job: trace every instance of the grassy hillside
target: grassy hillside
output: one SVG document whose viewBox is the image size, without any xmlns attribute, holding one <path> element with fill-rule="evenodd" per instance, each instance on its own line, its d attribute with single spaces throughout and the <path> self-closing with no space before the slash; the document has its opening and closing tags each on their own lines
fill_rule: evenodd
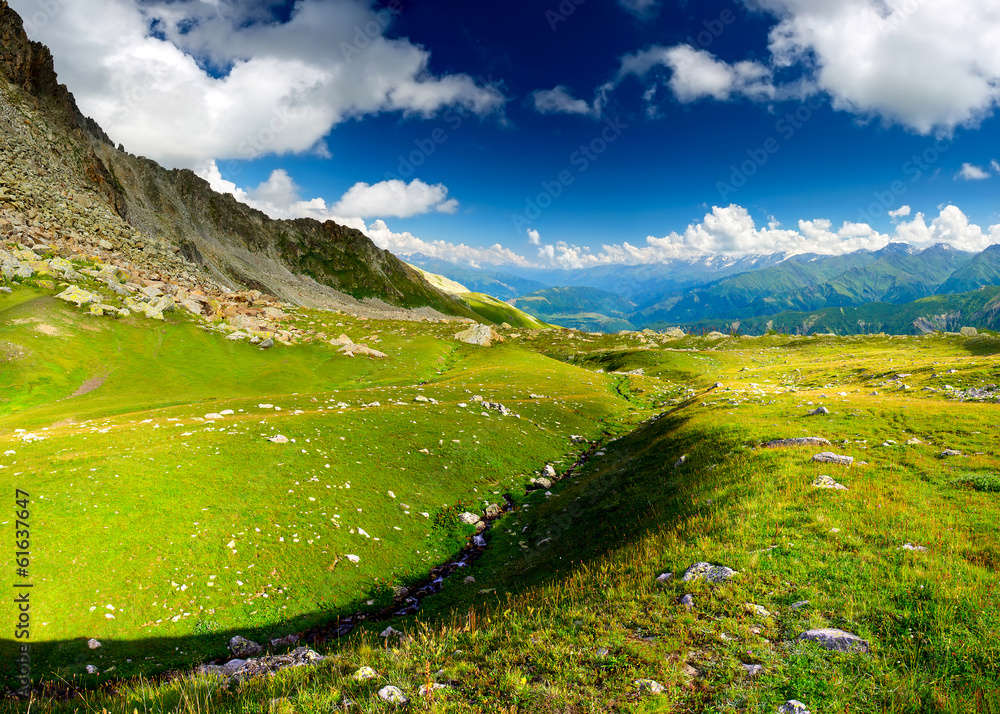
<svg viewBox="0 0 1000 714">
<path fill-rule="evenodd" d="M 422 277 L 433 287 L 459 301 L 480 320 L 497 325 L 506 323 L 512 327 L 519 328 L 539 329 L 549 327 L 546 323 L 523 311 L 491 295 L 471 291 L 464 285 L 444 276 L 431 273 L 417 267 Z"/>
<path fill-rule="evenodd" d="M 1000 709 L 1000 652 L 992 635 L 1000 624 L 994 597 L 1000 553 L 994 525 L 1000 514 L 1000 454 L 991 433 L 1000 405 L 946 400 L 945 382 L 958 390 L 997 382 L 1000 342 L 992 338 L 759 338 L 671 341 L 661 349 L 638 336 L 591 338 L 572 333 L 540 333 L 521 348 L 547 368 L 549 393 L 573 374 L 574 391 L 561 393 L 568 403 L 588 383 L 608 385 L 623 409 L 599 440 L 586 463 L 549 489 L 516 496 L 517 508 L 488 531 L 489 547 L 477 562 L 446 581 L 443 592 L 426 600 L 419 614 L 392 623 L 406 638 L 379 638 L 385 623 L 375 623 L 343 640 L 312 645 L 330 655 L 324 663 L 223 689 L 206 677 L 120 683 L 113 694 L 90 691 L 74 702 L 40 701 L 31 711 L 326 712 L 352 701 L 357 711 L 394 711 L 376 695 L 384 685 L 398 686 L 411 700 L 407 710 L 460 712 L 773 711 L 788 698 L 803 701 L 812 712 L 992 712 Z M 868 642 L 868 654 L 830 652 L 798 635 L 824 626 L 851 632 Z M 739 573 L 724 585 L 680 581 L 685 568 L 699 560 L 727 566 Z M 761 443 L 796 436 L 826 437 L 832 445 L 767 449 Z M 821 449 L 855 458 L 852 468 L 811 461 Z M 848 490 L 816 489 L 810 484 L 820 475 L 831 476 Z M 125 643 L 113 642 L 99 662 L 106 668 Z M 353 675 L 362 665 L 375 669 L 375 679 L 359 681 Z M 460 362 L 440 376 L 442 390 L 464 366 Z M 429 681 L 445 686 L 424 698 L 416 690 Z M 818 403 L 830 408 L 827 416 L 808 416 Z M 485 381 L 490 368 L 479 364 L 476 380 Z M 659 694 L 640 685 L 655 680 Z M 79 660 L 99 661 L 84 650 Z"/>
<path fill-rule="evenodd" d="M 546 283 L 522 277 L 496 269 L 464 267 L 448 261 L 420 255 L 408 255 L 405 259 L 410 264 L 432 273 L 444 276 L 465 286 L 470 291 L 487 294 L 501 300 L 506 300 L 549 287 Z"/>
<path fill-rule="evenodd" d="M 302 310 L 297 317 L 386 352 L 385 361 L 346 357 L 324 342 L 263 350 L 206 331 L 180 318 L 153 326 L 142 318 L 100 319 L 28 287 L 0 297 L 0 448 L 0 482 L 31 493 L 37 547 L 30 574 L 44 596 L 36 606 L 35 672 L 46 679 L 79 677 L 90 654 L 85 643 L 92 636 L 104 642 L 102 670 L 117 676 L 155 672 L 219 654 L 236 630 L 264 639 L 298 631 L 341 613 L 384 608 L 392 602 L 392 585 L 414 582 L 464 544 L 466 533 L 454 523 L 436 527 L 436 515 L 450 506 L 501 501 L 503 493 L 525 489 L 526 476 L 576 452 L 568 434 L 598 435 L 602 423 L 624 407 L 603 379 L 576 380 L 577 369 L 516 346 L 484 349 L 461 345 L 451 337 L 462 324 L 376 322 Z M 476 403 L 477 394 L 515 410 L 521 418 L 503 416 Z M 280 445 L 267 440 L 278 433 L 292 441 Z M 546 399 L 530 400 L 529 392 L 545 393 Z M 357 566 L 345 559 L 347 554 L 360 556 Z"/>
</svg>

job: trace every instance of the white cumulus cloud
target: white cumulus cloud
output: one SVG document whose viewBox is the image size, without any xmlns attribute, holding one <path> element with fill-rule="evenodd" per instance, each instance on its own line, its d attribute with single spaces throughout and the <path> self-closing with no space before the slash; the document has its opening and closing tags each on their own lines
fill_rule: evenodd
<svg viewBox="0 0 1000 714">
<path fill-rule="evenodd" d="M 967 216 L 956 206 L 948 205 L 941 210 L 938 216 L 928 224 L 923 214 L 918 212 L 910 222 L 901 224 L 897 227 L 896 234 L 897 240 L 919 246 L 927 246 L 939 243 L 945 243 L 962 250 L 973 251 L 981 251 L 990 245 L 1000 242 L 1000 225 L 991 226 L 985 231 L 979 226 L 970 222 Z"/>
<path fill-rule="evenodd" d="M 452 243 L 441 240 L 425 240 L 407 232 L 395 232 L 380 218 L 368 224 L 360 215 L 340 214 L 342 200 L 330 208 L 322 198 L 302 199 L 300 188 L 284 170 L 275 170 L 266 181 L 255 187 L 242 188 L 223 177 L 216 163 L 212 160 L 197 173 L 207 181 L 214 190 L 232 195 L 240 201 L 276 219 L 312 218 L 321 221 L 329 220 L 359 230 L 367 235 L 376 245 L 397 255 L 419 253 L 433 257 L 476 265 L 510 265 L 529 266 L 533 263 L 517 253 L 497 244 L 484 248 Z M 370 199 L 375 204 L 375 195 L 358 197 L 360 192 L 355 192 L 359 208 L 364 208 Z M 429 193 L 441 199 L 448 191 Z M 368 184 L 358 184 L 345 194 L 345 199 L 359 186 Z M 428 186 L 415 180 L 410 185 Z"/>
<path fill-rule="evenodd" d="M 447 198 L 448 190 L 443 184 L 429 185 L 416 178 L 408 184 L 400 180 L 385 181 L 372 185 L 360 182 L 351 187 L 334 205 L 328 206 L 323 198 L 302 199 L 300 188 L 284 169 L 274 170 L 266 181 L 255 187 L 239 187 L 233 182 L 224 178 L 215 161 L 210 161 L 197 174 L 208 181 L 213 190 L 231 194 L 239 200 L 277 219 L 309 217 L 322 221 L 329 220 L 365 230 L 364 218 L 381 217 L 406 217 L 433 212 L 452 213 L 457 209 L 457 200 Z"/>
<path fill-rule="evenodd" d="M 993 112 L 1000 94 L 1000 6 L 993 0 L 846 0 L 842 2 L 818 2 L 814 0 L 752 0 L 751 6 L 766 10 L 779 20 L 770 32 L 769 47 L 775 67 L 798 67 L 808 74 L 819 90 L 830 95 L 836 108 L 864 116 L 877 116 L 890 123 L 898 123 L 924 134 L 976 123 Z"/>
<path fill-rule="evenodd" d="M 631 73 L 642 77 L 658 65 L 671 69 L 669 86 L 678 100 L 685 103 L 708 97 L 724 102 L 740 95 L 756 100 L 774 99 L 779 91 L 774 87 L 772 71 L 761 63 L 745 61 L 731 65 L 717 58 L 706 50 L 694 48 L 688 45 L 677 45 L 672 47 L 655 46 L 622 58 L 619 79 Z"/>
<path fill-rule="evenodd" d="M 532 262 L 497 243 L 485 248 L 474 247 L 437 240 L 426 240 L 415 236 L 409 232 L 394 232 L 381 220 L 377 220 L 368 226 L 366 232 L 376 245 L 398 255 L 405 255 L 418 253 L 437 258 L 479 266 L 484 264 L 493 265 L 506 265 L 531 266 Z"/>
<path fill-rule="evenodd" d="M 628 75 L 643 77 L 658 67 L 670 70 L 668 85 L 677 100 L 685 103 L 703 99 L 726 101 L 742 98 L 764 103 L 820 95 L 828 97 L 833 107 L 867 119 L 877 118 L 888 124 L 897 124 L 921 134 L 950 133 L 958 126 L 977 126 L 995 111 L 1000 100 L 1000 5 L 990 0 L 742 0 L 748 8 L 773 18 L 766 57 L 728 63 L 704 49 L 685 44 L 651 47 L 623 56 L 616 80 L 601 87 L 606 92 Z M 646 108 L 650 117 L 659 114 L 654 108 Z M 661 80 L 647 80 L 653 89 Z"/>
<path fill-rule="evenodd" d="M 363 218 L 376 217 L 397 217 L 404 218 L 431 212 L 455 213 L 458 207 L 458 200 L 448 198 L 448 189 L 442 184 L 429 185 L 416 178 L 409 183 L 394 178 L 371 185 L 363 182 L 357 183 L 348 190 L 331 210 L 343 215 L 359 216 Z"/>
<path fill-rule="evenodd" d="M 583 100 L 573 97 L 565 86 L 560 85 L 550 90 L 536 90 L 532 96 L 535 110 L 543 114 L 558 113 L 590 116 L 600 111 Z"/>
<path fill-rule="evenodd" d="M 426 116 L 452 105 L 482 115 L 502 109 L 505 99 L 493 86 L 482 86 L 466 75 L 435 76 L 428 70 L 429 51 L 406 40 L 390 40 L 382 35 L 393 19 L 388 11 L 375 12 L 365 0 L 298 0 L 287 23 L 273 20 L 267 4 L 141 0 L 14 0 L 10 3 L 25 19 L 29 35 L 51 47 L 60 79 L 73 91 L 83 112 L 93 117 L 116 142 L 169 166 L 199 167 L 211 159 L 231 158 L 250 159 L 263 155 L 325 150 L 320 142 L 333 126 L 349 119 L 387 111 Z"/>
<path fill-rule="evenodd" d="M 209 161 L 196 173 L 207 181 L 212 189 L 218 192 L 231 194 L 238 200 L 276 219 L 312 218 L 321 221 L 332 220 L 340 224 L 364 231 L 366 227 L 364 220 L 359 217 L 339 215 L 330 209 L 323 198 L 303 199 L 299 187 L 285 170 L 280 169 L 273 172 L 266 181 L 255 187 L 240 187 L 234 182 L 225 178 L 222 174 L 215 161 Z"/>
<path fill-rule="evenodd" d="M 765 226 L 759 226 L 746 208 L 735 204 L 714 207 L 701 220 L 688 225 L 684 231 L 674 231 L 662 237 L 648 236 L 642 246 L 627 242 L 603 244 L 599 250 L 562 241 L 544 245 L 537 230 L 527 229 L 528 243 L 537 247 L 537 258 L 532 260 L 498 243 L 483 248 L 418 237 L 409 232 L 393 232 L 381 218 L 368 224 L 362 217 L 338 214 L 339 203 L 330 209 L 321 198 L 302 200 L 299 188 L 285 171 L 277 170 L 260 186 L 242 189 L 223 178 L 213 161 L 200 173 L 216 190 L 226 192 L 275 218 L 311 217 L 320 220 L 330 220 L 363 231 L 379 246 L 401 256 L 418 253 L 446 260 L 476 265 L 506 265 L 576 269 L 612 264 L 650 264 L 715 255 L 734 257 L 779 253 L 794 254 L 811 253 L 837 255 L 860 250 L 877 250 L 892 242 L 904 242 L 919 248 L 941 243 L 966 251 L 981 251 L 990 245 L 1000 243 L 1000 224 L 985 229 L 974 223 L 955 205 L 945 205 L 931 221 L 920 211 L 910 221 L 898 220 L 912 215 L 908 205 L 889 213 L 898 222 L 892 234 L 882 233 L 868 224 L 845 221 L 837 228 L 830 219 L 799 220 L 794 228 L 784 228 L 772 216 Z"/>
<path fill-rule="evenodd" d="M 956 177 L 956 179 L 960 178 L 968 181 L 977 180 L 985 180 L 990 178 L 990 172 L 979 166 L 966 162 L 962 166 Z"/>
</svg>

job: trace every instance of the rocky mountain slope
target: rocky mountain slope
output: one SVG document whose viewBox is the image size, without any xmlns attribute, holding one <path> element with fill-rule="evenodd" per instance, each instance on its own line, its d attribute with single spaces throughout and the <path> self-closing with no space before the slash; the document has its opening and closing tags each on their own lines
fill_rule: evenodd
<svg viewBox="0 0 1000 714">
<path fill-rule="evenodd" d="M 473 315 L 462 302 L 432 287 L 419 273 L 377 246 L 360 232 L 331 222 L 274 220 L 226 195 L 214 193 L 206 182 L 188 170 L 167 170 L 152 161 L 115 147 L 98 125 L 82 115 L 67 88 L 58 83 L 49 49 L 26 38 L 20 17 L 4 1 L 0 0 L 0 214 L 5 222 L 4 233 L 29 248 L 36 245 L 69 254 L 84 251 L 104 260 L 119 260 L 128 272 L 145 272 L 144 279 L 176 279 L 182 287 L 225 296 L 229 292 L 254 290 L 290 304 L 404 316 L 409 308 L 424 308 L 418 316 Z"/>
</svg>

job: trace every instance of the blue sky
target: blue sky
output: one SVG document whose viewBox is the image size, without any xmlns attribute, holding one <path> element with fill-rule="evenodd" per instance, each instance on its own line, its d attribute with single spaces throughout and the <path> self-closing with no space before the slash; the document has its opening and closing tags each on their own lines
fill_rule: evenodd
<svg viewBox="0 0 1000 714">
<path fill-rule="evenodd" d="M 353 224 L 396 253 L 418 251 L 466 261 L 583 267 L 602 262 L 652 262 L 712 253 L 843 252 L 905 239 L 921 246 L 943 241 L 972 250 L 1000 240 L 998 136 L 995 112 L 1000 82 L 1000 9 L 988 0 L 691 0 L 547 0 L 507 3 L 323 0 L 248 3 L 130 0 L 57 0 L 58 4 L 13 0 L 32 36 L 51 46 L 61 78 L 116 141 L 171 166 L 186 166 L 276 217 L 306 215 Z"/>
</svg>

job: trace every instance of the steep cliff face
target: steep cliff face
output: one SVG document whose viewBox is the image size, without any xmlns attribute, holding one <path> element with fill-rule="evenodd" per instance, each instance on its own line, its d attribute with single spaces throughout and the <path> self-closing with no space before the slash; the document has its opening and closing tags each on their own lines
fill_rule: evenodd
<svg viewBox="0 0 1000 714">
<path fill-rule="evenodd" d="M 414 269 L 373 244 L 362 232 L 330 222 L 323 223 L 310 219 L 274 220 L 226 195 L 213 192 L 206 182 L 188 170 L 167 170 L 152 161 L 117 149 L 99 126 L 80 112 L 70 91 L 58 82 L 50 50 L 26 37 L 21 19 L 5 0 L 0 2 L 0 92 L 12 108 L 29 118 L 4 139 L 18 164 L 32 164 L 39 153 L 48 154 L 39 160 L 48 167 L 39 175 L 28 171 L 30 180 L 69 174 L 125 223 L 109 237 L 114 247 L 152 268 L 164 257 L 175 270 L 182 261 L 193 274 L 206 274 L 223 286 L 261 290 L 289 303 L 323 307 L 343 307 L 343 298 L 372 299 L 407 308 L 428 307 L 447 315 L 474 316 L 462 302 L 435 289 Z M 33 207 L 25 191 L 26 209 Z M 78 229 L 89 230 L 85 222 Z"/>
</svg>

